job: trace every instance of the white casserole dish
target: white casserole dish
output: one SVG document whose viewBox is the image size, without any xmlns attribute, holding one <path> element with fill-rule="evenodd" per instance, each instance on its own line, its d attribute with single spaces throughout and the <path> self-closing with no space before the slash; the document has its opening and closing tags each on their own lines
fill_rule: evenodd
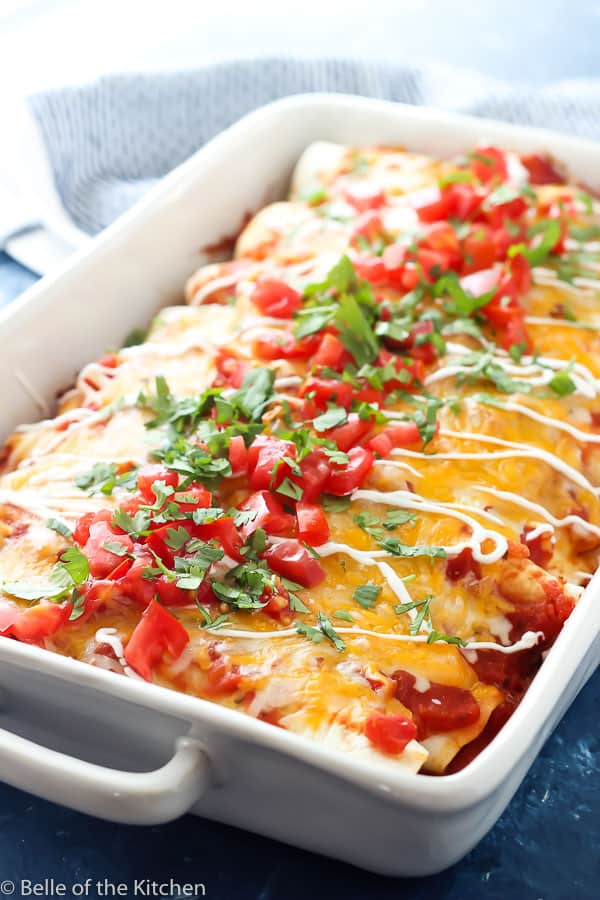
<svg viewBox="0 0 600 900">
<path fill-rule="evenodd" d="M 83 811 L 117 821 L 150 824 L 166 821 L 188 810 L 389 875 L 426 875 L 457 862 L 489 830 L 510 800 L 546 738 L 598 663 L 600 648 L 600 575 L 596 575 L 556 642 L 518 710 L 491 745 L 462 772 L 440 778 L 366 766 L 305 739 L 208 702 L 135 681 L 12 640 L 0 640 L 0 681 L 3 691 L 0 719 L 0 775 L 10 784 Z M 132 327 L 147 323 L 160 306 L 179 300 L 185 278 L 207 258 L 198 250 L 237 230 L 246 214 L 285 194 L 292 168 L 304 148 L 315 139 L 357 144 L 394 143 L 442 157 L 463 150 L 482 140 L 520 151 L 548 151 L 566 163 L 573 178 L 596 188 L 599 151 L 595 144 L 565 136 L 419 108 L 338 95 L 312 95 L 284 99 L 250 115 L 203 148 L 57 274 L 38 283 L 0 315 L 2 406 L 0 429 L 5 437 L 17 425 L 49 413 L 56 392 L 70 383 L 81 366 L 121 340 Z"/>
</svg>

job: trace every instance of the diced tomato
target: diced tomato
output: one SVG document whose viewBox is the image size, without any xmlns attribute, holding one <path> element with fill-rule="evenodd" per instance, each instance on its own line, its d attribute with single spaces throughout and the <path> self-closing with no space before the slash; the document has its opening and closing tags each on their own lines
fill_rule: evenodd
<svg viewBox="0 0 600 900">
<path fill-rule="evenodd" d="M 514 233 L 514 229 L 509 230 L 502 224 L 491 229 L 491 238 L 496 250 L 496 259 L 501 261 L 506 259 L 510 247 L 517 243 L 523 242 L 525 235 L 525 229 L 520 227 L 517 233 Z"/>
<path fill-rule="evenodd" d="M 102 366 L 106 368 L 116 368 L 120 363 L 120 359 L 116 353 L 108 353 L 97 360 L 98 365 Z"/>
<path fill-rule="evenodd" d="M 397 371 L 399 378 L 393 378 L 385 382 L 385 391 L 390 392 L 397 389 L 409 390 L 413 385 L 422 383 L 424 376 L 424 365 L 423 361 L 419 359 L 415 359 L 408 361 L 391 353 L 384 348 L 382 348 L 379 353 L 377 360 L 377 364 L 382 367 L 391 364 Z"/>
<path fill-rule="evenodd" d="M 96 522 L 111 522 L 113 515 L 113 511 L 109 509 L 103 509 L 98 511 L 86 513 L 80 517 L 75 526 L 73 533 L 73 537 L 76 543 L 81 547 L 87 542 L 90 532 L 90 526 Z"/>
<path fill-rule="evenodd" d="M 369 441 L 367 445 L 372 451 L 378 453 L 380 457 L 387 458 L 394 448 L 409 446 L 422 441 L 417 425 L 413 422 L 400 422 L 385 429 Z"/>
<path fill-rule="evenodd" d="M 12 625 L 10 634 L 20 641 L 33 644 L 38 644 L 46 638 L 56 633 L 68 621 L 72 608 L 70 603 L 39 603 L 22 611 Z"/>
<path fill-rule="evenodd" d="M 553 542 L 550 534 L 546 533 L 542 533 L 532 538 L 527 537 L 527 531 L 524 531 L 520 537 L 529 550 L 529 554 L 532 561 L 543 568 L 547 567 L 553 555 Z"/>
<path fill-rule="evenodd" d="M 484 198 L 485 194 L 477 189 L 474 185 L 466 183 L 456 183 L 449 186 L 442 191 L 449 209 L 448 215 L 462 222 L 474 217 L 481 205 Z"/>
<path fill-rule="evenodd" d="M 400 714 L 390 714 L 372 713 L 365 722 L 365 735 L 374 746 L 381 752 L 392 755 L 398 755 L 403 752 L 409 742 L 417 736 L 417 729 L 413 721 Z"/>
<path fill-rule="evenodd" d="M 120 575 L 116 582 L 120 593 L 143 609 L 149 604 L 156 591 L 155 581 L 143 577 L 144 568 L 156 568 L 155 561 L 149 553 L 145 553 L 136 558 L 130 568 Z"/>
<path fill-rule="evenodd" d="M 390 437 L 383 431 L 369 440 L 367 445 L 370 450 L 381 458 L 386 458 L 391 454 L 393 447 Z"/>
<path fill-rule="evenodd" d="M 485 183 L 488 183 L 494 180 L 503 181 L 507 178 L 508 172 L 505 154 L 500 149 L 490 146 L 478 147 L 475 152 L 471 155 L 470 162 L 471 171 L 476 178 Z"/>
<path fill-rule="evenodd" d="M 178 475 L 174 472 L 160 465 L 154 464 L 145 464 L 138 470 L 137 479 L 137 483 L 138 489 L 145 501 L 150 504 L 154 503 L 156 498 L 152 490 L 152 486 L 156 481 L 175 488 L 178 483 Z"/>
<path fill-rule="evenodd" d="M 424 693 L 415 689 L 415 676 L 408 672 L 399 669 L 392 677 L 396 683 L 395 697 L 413 713 L 414 721 L 417 727 L 419 740 L 424 740 L 431 734 L 450 731 L 475 724 L 480 719 L 480 707 L 470 691 L 453 686 L 430 682 L 430 686 Z"/>
<path fill-rule="evenodd" d="M 191 530 L 192 524 L 190 520 L 184 520 L 184 522 L 170 522 L 154 529 L 147 539 L 146 546 L 156 554 L 167 567 L 173 568 L 174 560 L 176 553 L 168 544 L 169 534 L 177 528 L 184 527 L 187 523 L 189 537 L 191 538 Z M 177 555 L 181 555 L 183 551 L 177 551 Z"/>
<path fill-rule="evenodd" d="M 511 259 L 509 264 L 510 274 L 516 291 L 518 296 L 522 296 L 530 290 L 532 282 L 531 269 L 528 260 L 522 254 L 518 254 Z"/>
<path fill-rule="evenodd" d="M 460 253 L 460 244 L 455 230 L 449 222 L 436 222 L 427 227 L 425 235 L 421 241 L 421 245 L 435 251 L 439 251 L 449 255 L 454 261 L 458 260 Z"/>
<path fill-rule="evenodd" d="M 206 691 L 209 696 L 214 697 L 224 696 L 232 693 L 238 689 L 241 678 L 242 677 L 237 664 L 231 662 L 229 658 L 218 650 L 214 645 L 211 645 L 208 650 L 211 661 L 207 674 L 207 682 Z"/>
<path fill-rule="evenodd" d="M 272 436 L 258 435 L 248 449 L 248 466 L 250 487 L 254 490 L 261 490 L 279 487 L 284 479 L 290 475 L 291 469 L 296 457 L 296 446 L 290 441 L 285 441 Z"/>
<path fill-rule="evenodd" d="M 384 396 L 383 392 L 376 389 L 367 384 L 355 390 L 354 399 L 359 402 L 363 402 L 381 407 L 384 401 Z"/>
<path fill-rule="evenodd" d="M 289 594 L 281 583 L 274 589 L 269 586 L 265 587 L 260 601 L 266 604 L 262 609 L 263 613 L 278 621 L 289 620 L 290 613 Z"/>
<path fill-rule="evenodd" d="M 330 475 L 325 485 L 325 491 L 337 496 L 343 496 L 349 494 L 362 485 L 374 462 L 374 456 L 370 449 L 363 447 L 354 447 L 348 452 L 349 462 L 340 466 L 334 464 Z"/>
<path fill-rule="evenodd" d="M 181 623 L 158 602 L 152 599 L 142 615 L 125 648 L 124 655 L 126 661 L 144 680 L 151 681 L 154 670 L 167 654 L 173 660 L 178 659 L 189 640 L 188 633 Z"/>
<path fill-rule="evenodd" d="M 211 506 L 212 502 L 212 494 L 202 485 L 194 483 L 184 490 L 177 492 L 169 499 L 176 503 L 182 513 L 190 513 L 199 508 L 207 508 Z"/>
<path fill-rule="evenodd" d="M 234 435 L 230 440 L 228 454 L 232 472 L 232 476 L 236 477 L 247 473 L 248 465 L 248 454 L 244 439 L 242 435 Z"/>
<path fill-rule="evenodd" d="M 564 179 L 555 168 L 553 162 L 549 156 L 543 156 L 535 154 L 521 156 L 521 162 L 529 173 L 530 183 L 534 185 L 559 184 L 565 184 Z"/>
<path fill-rule="evenodd" d="M 323 509 L 320 505 L 303 501 L 298 501 L 296 508 L 296 512 L 298 527 L 298 532 L 300 539 L 313 546 L 318 546 L 326 542 L 329 538 L 329 525 Z"/>
<path fill-rule="evenodd" d="M 481 577 L 481 569 L 479 563 L 474 560 L 472 552 L 470 548 L 466 547 L 456 556 L 447 560 L 446 565 L 446 576 L 451 581 L 456 581 L 470 575 L 479 580 Z"/>
<path fill-rule="evenodd" d="M 0 634 L 10 634 L 13 625 L 20 616 L 22 611 L 18 606 L 4 603 L 0 605 Z"/>
<path fill-rule="evenodd" d="M 442 274 L 448 271 L 452 268 L 453 258 L 451 254 L 445 251 L 435 250 L 431 250 L 427 248 L 419 248 L 416 255 L 417 262 L 423 273 L 425 280 L 430 281 L 434 281 Z"/>
<path fill-rule="evenodd" d="M 337 371 L 341 371 L 346 363 L 351 360 L 351 356 L 339 338 L 333 334 L 327 333 L 322 338 L 320 346 L 311 362 L 314 367 L 327 367 Z"/>
<path fill-rule="evenodd" d="M 353 401 L 353 388 L 350 383 L 335 379 L 324 378 L 317 376 L 309 376 L 301 387 L 299 397 L 307 397 L 307 405 L 318 410 L 326 410 L 328 401 L 348 409 Z"/>
<path fill-rule="evenodd" d="M 498 228 L 504 226 L 507 221 L 512 222 L 518 221 L 528 209 L 528 205 L 526 201 L 523 197 L 516 197 L 504 203 L 495 205 L 486 209 L 485 213 L 488 221 L 492 226 Z"/>
<path fill-rule="evenodd" d="M 531 338 L 526 328 L 523 316 L 514 315 L 506 324 L 501 341 L 501 345 L 505 350 L 509 350 L 511 346 L 516 345 L 524 348 L 525 352 L 529 354 L 533 351 L 533 346 Z"/>
<path fill-rule="evenodd" d="M 245 539 L 259 528 L 264 529 L 268 534 L 279 535 L 290 533 L 293 529 L 295 524 L 293 516 L 285 512 L 281 501 L 273 493 L 263 490 L 251 495 L 239 505 L 238 509 L 251 511 L 255 513 L 255 517 L 239 529 Z"/>
<path fill-rule="evenodd" d="M 105 521 L 92 523 L 89 529 L 89 536 L 82 549 L 89 562 L 90 572 L 94 577 L 103 578 L 108 576 L 121 562 L 120 554 L 105 549 L 104 544 L 111 542 L 117 543 L 123 547 L 125 553 L 131 553 L 133 549 L 133 542 L 130 536 L 126 534 L 116 534 Z"/>
<path fill-rule="evenodd" d="M 527 603 L 523 602 L 516 605 L 513 611 L 506 614 L 513 626 L 509 637 L 512 642 L 521 637 L 525 631 L 540 631 L 544 633 L 544 638 L 537 647 L 541 649 L 546 648 L 551 645 L 558 635 L 564 623 L 572 611 L 575 602 L 564 591 L 558 581 L 549 578 L 541 583 L 546 595 L 546 600 L 542 602 Z"/>
<path fill-rule="evenodd" d="M 325 573 L 319 562 L 298 540 L 290 539 L 280 542 L 270 547 L 264 552 L 263 557 L 271 569 L 281 576 L 308 588 L 314 587 L 323 581 Z"/>
<path fill-rule="evenodd" d="M 348 203 L 352 205 L 359 212 L 364 213 L 379 209 L 385 205 L 386 198 L 384 192 L 381 188 L 366 179 L 364 182 L 356 182 L 349 188 L 344 191 L 344 196 Z"/>
<path fill-rule="evenodd" d="M 497 252 L 497 247 L 492 236 L 491 230 L 486 225 L 474 225 L 463 242 L 463 262 L 460 274 L 464 275 L 484 269 L 488 269 L 495 263 Z"/>
<path fill-rule="evenodd" d="M 292 317 L 296 311 L 302 307 L 302 296 L 294 289 L 283 281 L 273 280 L 265 280 L 257 282 L 250 299 L 259 309 L 265 315 L 277 318 L 287 319 Z"/>
<path fill-rule="evenodd" d="M 421 222 L 431 223 L 447 219 L 449 217 L 451 208 L 451 195 L 446 191 L 440 191 L 436 188 L 417 192 L 412 201 Z"/>
<path fill-rule="evenodd" d="M 385 338 L 386 346 L 390 346 L 398 350 L 408 352 L 413 359 L 418 359 L 427 364 L 434 362 L 437 357 L 438 352 L 435 346 L 427 336 L 432 335 L 435 331 L 433 322 L 430 320 L 424 320 L 417 323 L 411 328 L 409 336 L 405 341 L 396 341 Z"/>
<path fill-rule="evenodd" d="M 244 556 L 239 552 L 243 542 L 242 537 L 235 524 L 232 518 L 228 516 L 223 516 L 213 522 L 192 526 L 192 535 L 206 542 L 213 540 L 220 545 L 226 554 L 233 559 L 241 562 Z"/>
<path fill-rule="evenodd" d="M 169 580 L 163 575 L 153 582 L 155 591 L 159 601 L 166 607 L 189 606 L 195 604 L 195 592 L 190 591 L 177 586 L 176 582 Z"/>
<path fill-rule="evenodd" d="M 235 353 L 229 349 L 222 347 L 217 350 L 215 357 L 215 365 L 218 375 L 215 380 L 215 384 L 229 386 L 235 388 L 240 388 L 250 367 L 250 362 L 246 359 L 242 359 Z"/>
<path fill-rule="evenodd" d="M 367 280 L 372 284 L 383 284 L 389 281 L 389 272 L 383 260 L 383 257 L 370 254 L 366 252 L 362 252 L 355 255 L 353 262 L 354 268 L 356 273 L 359 278 Z"/>
<path fill-rule="evenodd" d="M 321 448 L 317 448 L 308 453 L 304 459 L 300 462 L 301 476 L 290 475 L 290 480 L 301 487 L 303 491 L 302 499 L 307 502 L 313 502 L 319 498 L 325 487 L 330 475 L 332 466 L 327 456 Z"/>
<path fill-rule="evenodd" d="M 356 221 L 350 239 L 352 246 L 362 249 L 364 248 L 364 242 L 371 243 L 383 237 L 384 233 L 383 224 L 379 213 L 373 209 L 363 211 Z"/>
<path fill-rule="evenodd" d="M 264 360 L 287 359 L 309 359 L 318 348 L 321 338 L 319 334 L 308 336 L 297 340 L 290 331 L 284 331 L 277 333 L 265 333 L 254 342 L 254 350 L 257 356 Z"/>
<path fill-rule="evenodd" d="M 372 426 L 371 420 L 365 420 L 360 418 L 357 413 L 349 413 L 347 420 L 344 424 L 328 430 L 324 433 L 324 437 L 334 442 L 341 451 L 346 452 L 352 447 L 359 443 L 371 430 Z"/>
</svg>

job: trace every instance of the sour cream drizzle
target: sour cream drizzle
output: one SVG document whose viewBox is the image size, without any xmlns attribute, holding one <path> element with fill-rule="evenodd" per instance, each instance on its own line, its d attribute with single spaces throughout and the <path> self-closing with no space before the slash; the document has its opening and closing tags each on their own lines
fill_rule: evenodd
<svg viewBox="0 0 600 900">
<path fill-rule="evenodd" d="M 144 681 L 127 663 L 124 657 L 124 650 L 122 642 L 117 633 L 116 628 L 101 628 L 96 632 L 95 637 L 97 644 L 105 643 L 111 647 L 123 669 L 123 673 L 127 676 L 136 680 Z"/>
<path fill-rule="evenodd" d="M 543 632 L 526 631 L 514 644 L 505 645 L 489 641 L 468 640 L 464 642 L 463 650 L 491 650 L 506 654 L 511 654 L 535 647 L 544 636 Z M 336 625 L 335 629 L 337 633 L 341 634 L 372 637 L 384 640 L 417 643 L 429 643 L 429 634 L 412 635 L 404 633 L 382 632 L 356 627 L 340 627 Z M 225 637 L 245 639 L 269 639 L 297 637 L 299 632 L 293 627 L 272 631 L 249 631 L 220 627 L 214 631 Z M 204 629 L 210 631 L 210 625 Z"/>
<path fill-rule="evenodd" d="M 491 564 L 501 559 L 508 550 L 507 539 L 496 531 L 484 528 L 481 524 L 471 517 L 455 509 L 454 505 L 447 504 L 440 502 L 435 503 L 419 497 L 407 491 L 382 492 L 374 490 L 357 490 L 353 495 L 352 499 L 395 506 L 399 508 L 417 510 L 428 512 L 457 519 L 469 526 L 472 532 L 471 540 L 443 548 L 449 556 L 455 556 L 467 548 L 471 549 L 475 560 L 483 564 Z M 494 545 L 494 549 L 486 553 L 480 548 L 486 540 L 490 540 Z"/>
<path fill-rule="evenodd" d="M 517 413 L 525 416 L 537 422 L 567 433 L 579 441 L 585 443 L 600 443 L 600 434 L 594 434 L 580 430 L 566 422 L 541 414 L 529 407 L 516 402 L 507 400 L 503 400 L 493 407 L 499 409 Z M 474 405 L 480 402 L 470 397 L 464 400 L 469 405 Z"/>
<path fill-rule="evenodd" d="M 431 459 L 440 458 L 486 458 L 490 459 L 505 456 L 518 456 L 542 460 L 555 470 L 584 489 L 596 495 L 597 489 L 582 474 L 550 452 L 540 448 L 479 433 L 462 432 L 441 428 L 438 433 L 442 436 L 477 442 L 493 444 L 504 447 L 510 448 L 516 452 L 508 454 L 497 453 L 469 455 L 458 452 L 454 453 L 441 453 L 427 454 L 398 449 L 391 451 L 399 454 Z"/>
<path fill-rule="evenodd" d="M 554 516 L 542 505 L 529 500 L 522 496 L 510 491 L 505 491 L 481 485 L 475 485 L 476 490 L 489 494 L 499 499 L 512 503 L 537 514 L 543 518 L 554 527 L 563 527 L 571 525 L 576 525 L 584 530 L 596 535 L 600 537 L 600 527 L 597 526 L 587 521 L 580 516 L 573 514 L 560 518 Z M 527 537 L 531 537 L 531 532 Z"/>
</svg>

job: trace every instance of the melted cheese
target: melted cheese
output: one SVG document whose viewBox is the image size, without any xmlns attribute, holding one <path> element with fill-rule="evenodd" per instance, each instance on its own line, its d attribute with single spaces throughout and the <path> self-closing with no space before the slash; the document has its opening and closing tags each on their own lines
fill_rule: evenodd
<svg viewBox="0 0 600 900">
<path fill-rule="evenodd" d="M 460 749 L 478 736 L 505 695 L 495 685 L 480 683 L 473 667 L 481 650 L 504 657 L 533 649 L 545 636 L 531 629 L 511 641 L 511 615 L 520 604 L 539 603 L 548 584 L 555 593 L 576 597 L 578 582 L 596 567 L 600 542 L 600 434 L 593 431 L 594 413 L 600 412 L 600 316 L 595 324 L 598 280 L 590 276 L 561 283 L 553 270 L 537 266 L 525 306 L 539 356 L 514 361 L 483 337 L 448 343 L 446 355 L 427 368 L 426 387 L 435 396 L 459 395 L 459 404 L 440 409 L 438 433 L 424 450 L 402 448 L 375 465 L 366 485 L 352 496 L 349 509 L 327 514 L 332 538 L 318 549 L 327 579 L 301 596 L 311 613 L 324 612 L 346 644 L 345 659 L 329 642 L 311 643 L 289 621 L 278 623 L 260 611 L 228 610 L 227 626 L 203 628 L 195 605 L 173 610 L 191 637 L 178 660 L 164 660 L 155 671 L 156 682 L 273 722 L 368 764 L 442 773 Z M 74 484 L 95 463 L 143 464 L 165 436 L 145 427 L 149 414 L 135 404 L 140 392 L 151 390 L 156 374 L 163 374 L 176 397 L 194 396 L 214 381 L 218 356 L 224 350 L 254 365 L 254 343 L 262 335 L 280 336 L 292 323 L 259 315 L 250 298 L 257 278 L 283 278 L 298 290 L 323 278 L 343 252 L 356 253 L 350 239 L 359 214 L 353 203 L 378 189 L 386 194 L 380 217 L 389 235 L 409 237 L 418 226 L 417 204 L 437 195 L 437 180 L 453 166 L 394 148 L 353 149 L 322 143 L 308 149 L 295 171 L 290 201 L 269 205 L 249 222 L 237 242 L 236 260 L 205 267 L 188 279 L 185 294 L 189 305 L 162 310 L 144 343 L 118 352 L 116 361 L 90 362 L 60 403 L 57 416 L 20 429 L 6 443 L 0 488 L 0 579 L 47 575 L 65 542 L 43 523 L 52 516 L 72 526 L 84 512 L 115 507 L 130 496 L 125 488 L 91 496 Z M 465 727 L 433 734 L 393 756 L 378 752 L 364 734 L 365 720 L 376 711 L 413 715 L 396 699 L 393 674 L 400 671 L 411 674 L 421 695 L 438 684 L 470 692 L 481 709 L 478 721 Z M 138 678 L 124 660 L 125 647 L 142 613 L 136 605 L 108 595 L 89 619 L 71 623 L 52 636 L 51 649 Z M 441 548 L 447 556 L 396 556 L 377 545 L 355 522 L 356 512 L 368 512 L 382 519 L 391 507 L 412 511 L 416 517 L 392 532 L 405 544 Z M 487 402 L 478 395 L 483 386 L 470 382 L 475 363 L 461 360 L 475 347 L 491 350 L 495 365 L 533 390 Z M 275 361 L 278 408 L 284 398 L 297 406 L 303 363 Z M 552 558 L 545 569 L 510 552 L 523 534 L 526 541 L 552 540 Z M 236 691 L 219 694 L 209 680 L 216 658 L 241 675 Z M 445 566 L 467 550 L 481 570 L 479 577 L 449 579 Z M 556 372 L 568 366 L 576 390 L 567 399 L 549 395 L 548 386 Z M 382 590 L 374 608 L 364 608 L 354 600 L 354 590 L 368 581 Z M 391 421 L 404 418 L 412 409 L 401 399 L 383 412 Z M 249 491 L 239 487 L 216 497 L 224 506 L 239 502 Z M 516 156 L 509 156 L 510 183 L 521 184 L 525 173 Z M 428 599 L 430 616 L 419 619 L 418 605 L 398 614 L 396 608 Z M 556 319 L 556 309 L 567 303 L 578 321 Z M 465 646 L 430 639 L 433 631 L 462 640 Z M 317 189 L 325 190 L 326 202 L 312 206 L 307 197 Z M 341 610 L 351 613 L 351 625 L 335 615 Z M 42 398 L 34 397 L 43 415 L 50 415 Z M 397 300 L 398 294 L 386 287 L 381 296 Z M 18 377 L 27 390 L 26 372 Z"/>
</svg>

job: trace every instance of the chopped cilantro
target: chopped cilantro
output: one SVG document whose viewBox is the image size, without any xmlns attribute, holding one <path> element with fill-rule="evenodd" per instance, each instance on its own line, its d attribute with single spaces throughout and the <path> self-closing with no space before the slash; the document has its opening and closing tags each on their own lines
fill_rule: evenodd
<svg viewBox="0 0 600 900">
<path fill-rule="evenodd" d="M 347 411 L 342 407 L 333 404 L 328 406 L 328 408 L 326 412 L 316 417 L 313 421 L 313 425 L 316 431 L 320 432 L 328 430 L 343 424 L 347 421 Z"/>
<path fill-rule="evenodd" d="M 63 521 L 53 517 L 51 517 L 46 520 L 46 526 L 67 539 L 71 538 L 73 533 L 69 526 Z"/>
<path fill-rule="evenodd" d="M 382 590 L 381 586 L 369 583 L 357 587 L 353 594 L 353 598 L 361 607 L 368 609 L 374 608 L 377 600 Z"/>
</svg>

